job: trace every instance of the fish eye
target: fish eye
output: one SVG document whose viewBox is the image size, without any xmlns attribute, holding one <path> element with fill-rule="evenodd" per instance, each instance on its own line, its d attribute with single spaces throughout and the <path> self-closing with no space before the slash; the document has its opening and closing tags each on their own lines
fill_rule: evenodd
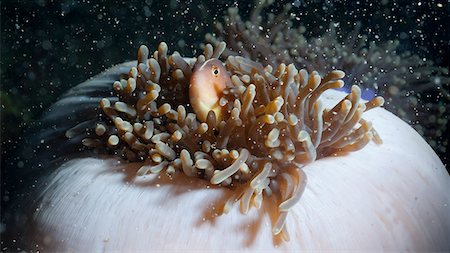
<svg viewBox="0 0 450 253">
<path fill-rule="evenodd" d="M 212 73 L 216 78 L 220 73 L 220 71 L 218 67 L 217 66 L 213 66 L 212 69 Z"/>
</svg>

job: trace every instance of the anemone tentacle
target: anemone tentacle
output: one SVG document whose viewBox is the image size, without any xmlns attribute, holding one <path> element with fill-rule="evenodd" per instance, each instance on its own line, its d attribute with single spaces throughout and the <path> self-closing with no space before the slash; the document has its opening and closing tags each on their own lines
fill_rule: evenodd
<svg viewBox="0 0 450 253">
<path fill-rule="evenodd" d="M 131 68 L 128 75 L 112 84 L 117 99 L 105 98 L 100 100 L 101 112 L 98 116 L 99 120 L 84 132 L 78 130 L 86 129 L 86 125 L 78 125 L 66 132 L 67 137 L 81 139 L 83 145 L 116 153 L 130 161 L 144 161 L 144 165 L 138 170 L 138 175 L 164 172 L 170 176 L 178 171 L 192 177 L 199 177 L 209 181 L 213 185 L 225 186 L 235 191 L 234 197 L 227 202 L 225 210 L 236 201 L 240 202 L 242 212 L 246 213 L 251 206 L 260 207 L 264 195 L 275 193 L 277 197 L 279 215 L 272 232 L 288 241 L 289 237 L 284 227 L 289 209 L 299 201 L 306 184 L 306 174 L 301 171 L 302 167 L 322 157 L 359 150 L 372 140 L 378 143 L 382 142 L 370 123 L 362 119 L 362 112 L 382 105 L 385 101 L 379 96 L 366 103 L 361 100 L 361 90 L 355 85 L 349 94 L 328 111 L 321 106 L 320 95 L 328 89 L 343 85 L 342 78 L 346 75 L 341 71 L 332 71 L 323 77 L 316 71 L 299 70 L 292 64 L 287 65 L 283 63 L 273 68 L 239 56 L 229 56 L 225 61 L 223 70 L 230 76 L 229 82 L 221 92 L 220 106 L 225 113 L 217 118 L 213 110 L 207 112 L 206 118 L 200 117 L 187 101 L 190 78 L 196 70 L 195 65 L 210 64 L 212 58 L 219 58 L 225 47 L 224 42 L 215 48 L 208 44 L 204 48 L 204 54 L 192 59 L 183 58 L 176 52 L 170 55 L 166 44 L 162 42 L 151 56 L 146 46 L 141 46 L 138 52 L 137 66 Z M 199 94 L 197 100 L 209 99 Z M 210 89 L 217 88 L 212 84 Z"/>
</svg>

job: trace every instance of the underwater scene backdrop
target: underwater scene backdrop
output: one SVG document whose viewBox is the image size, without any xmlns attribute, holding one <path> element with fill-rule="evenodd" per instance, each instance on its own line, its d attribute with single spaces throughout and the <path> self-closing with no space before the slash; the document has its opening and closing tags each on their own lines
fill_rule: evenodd
<svg viewBox="0 0 450 253">
<path fill-rule="evenodd" d="M 172 49 L 188 56 L 199 55 L 201 43 L 213 43 L 223 39 L 228 45 L 225 56 L 242 53 L 265 65 L 277 62 L 295 63 L 297 68 L 310 68 L 325 72 L 339 68 L 346 72 L 345 83 L 361 85 L 363 98 L 370 99 L 377 95 L 385 97 L 385 107 L 410 124 L 422 135 L 438 154 L 448 169 L 448 145 L 449 139 L 448 120 L 450 95 L 449 80 L 450 55 L 449 44 L 449 3 L 443 0 L 429 1 L 320 1 L 310 0 L 278 1 L 264 8 L 256 9 L 254 1 L 114 1 L 95 2 L 87 1 L 37 1 L 1 1 L 1 10 L 1 198 L 2 206 L 7 206 L 14 197 L 15 187 L 11 182 L 17 180 L 15 171 L 24 167 L 35 154 L 33 148 L 21 146 L 27 129 L 39 129 L 39 118 L 42 112 L 67 90 L 115 64 L 135 59 L 139 45 L 146 44 L 153 52 L 163 40 Z M 272 31 L 265 30 L 263 26 L 251 27 L 251 36 L 242 36 L 239 40 L 248 42 L 243 45 L 235 44 L 228 25 L 249 20 L 265 23 L 271 13 L 275 13 L 275 24 Z M 271 49 L 258 46 L 258 39 L 269 39 L 278 50 L 286 53 L 273 56 Z M 282 23 L 286 39 L 281 42 L 274 32 L 277 22 Z"/>
</svg>

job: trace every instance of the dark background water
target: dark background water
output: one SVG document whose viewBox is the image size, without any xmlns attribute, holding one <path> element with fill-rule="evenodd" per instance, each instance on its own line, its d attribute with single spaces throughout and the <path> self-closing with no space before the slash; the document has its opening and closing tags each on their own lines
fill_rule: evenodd
<svg viewBox="0 0 450 253">
<path fill-rule="evenodd" d="M 213 21 L 222 19 L 223 14 L 229 6 L 239 6 L 242 16 L 247 17 L 254 1 L 161 1 L 157 0 L 135 1 L 85 1 L 65 0 L 61 1 L 39 0 L 31 1 L 1 1 L 1 171 L 2 207 L 11 201 L 13 187 L 8 185 L 16 170 L 21 170 L 29 157 L 22 157 L 20 144 L 25 132 L 39 117 L 43 110 L 56 100 L 63 92 L 115 64 L 135 59 L 138 46 L 145 43 L 153 51 L 161 41 L 167 42 L 170 50 L 176 50 L 187 56 L 195 55 L 199 45 L 207 32 L 211 32 Z M 357 22 L 361 22 L 363 32 L 376 42 L 397 39 L 401 41 L 400 49 L 414 52 L 424 58 L 431 59 L 439 66 L 450 68 L 449 36 L 450 8 L 447 0 L 424 1 L 332 1 L 297 0 L 293 1 L 278 1 L 272 8 L 277 11 L 285 3 L 291 3 L 295 6 L 293 10 L 307 29 L 310 35 L 322 34 L 331 22 L 339 23 L 342 28 L 351 31 Z M 445 154 L 440 154 L 443 159 Z"/>
</svg>

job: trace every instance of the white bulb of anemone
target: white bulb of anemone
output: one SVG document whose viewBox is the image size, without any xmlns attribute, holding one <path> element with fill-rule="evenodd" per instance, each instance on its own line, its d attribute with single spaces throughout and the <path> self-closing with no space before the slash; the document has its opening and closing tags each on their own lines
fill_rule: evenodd
<svg viewBox="0 0 450 253">
<path fill-rule="evenodd" d="M 261 209 L 251 208 L 247 214 L 242 214 L 236 204 L 228 214 L 219 215 L 224 202 L 231 193 L 228 188 L 213 186 L 207 181 L 178 174 L 171 179 L 163 175 L 148 175 L 136 178 L 136 173 L 142 164 L 126 162 L 114 156 L 79 157 L 67 156 L 65 163 L 45 169 L 53 171 L 43 179 L 31 199 L 37 200 L 25 210 L 29 225 L 22 234 L 29 247 L 51 251 L 93 252 L 102 251 L 130 252 L 134 251 L 157 252 L 260 252 L 336 251 L 341 250 L 363 251 L 444 251 L 450 248 L 449 232 L 450 226 L 450 178 L 439 158 L 423 139 L 411 127 L 395 116 L 382 108 L 376 108 L 364 114 L 363 118 L 370 120 L 383 140 L 382 146 L 370 143 L 362 150 L 344 155 L 319 159 L 302 168 L 309 180 L 301 199 L 290 211 L 285 225 L 291 239 L 287 242 L 273 236 L 272 229 L 276 219 L 276 203 L 266 196 Z M 322 96 L 323 104 L 330 109 L 347 94 L 338 91 L 328 90 Z M 94 79 L 84 84 L 84 88 L 102 83 Z"/>
</svg>

